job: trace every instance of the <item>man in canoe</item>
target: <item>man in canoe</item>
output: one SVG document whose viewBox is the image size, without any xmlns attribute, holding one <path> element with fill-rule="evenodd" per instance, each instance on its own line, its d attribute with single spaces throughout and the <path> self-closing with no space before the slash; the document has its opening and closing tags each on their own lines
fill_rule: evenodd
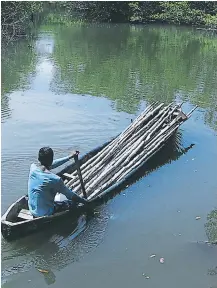
<svg viewBox="0 0 217 288">
<path fill-rule="evenodd" d="M 55 168 L 65 163 L 71 159 L 80 152 L 77 151 L 72 153 L 68 156 L 63 158 L 58 159 L 53 161 L 54 154 L 52 149 L 49 147 L 44 147 L 39 150 L 38 159 L 40 165 L 31 164 L 28 183 L 28 203 L 29 209 L 33 216 L 36 217 L 52 215 L 55 212 L 60 210 L 58 204 L 54 200 L 57 193 L 63 194 L 70 200 L 74 203 L 82 203 L 86 205 L 87 201 L 76 194 L 65 186 L 63 180 L 58 176 L 50 171 L 50 170 Z"/>
</svg>

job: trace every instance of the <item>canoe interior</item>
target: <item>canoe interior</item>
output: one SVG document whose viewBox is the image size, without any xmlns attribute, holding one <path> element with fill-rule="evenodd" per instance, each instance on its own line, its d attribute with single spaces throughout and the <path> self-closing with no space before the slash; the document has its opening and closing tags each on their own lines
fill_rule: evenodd
<svg viewBox="0 0 217 288">
<path fill-rule="evenodd" d="M 28 201 L 27 197 L 23 196 L 10 206 L 6 213 L 3 215 L 2 220 L 3 220 L 14 223 L 19 222 L 23 221 L 22 220 L 18 218 L 18 215 L 21 210 L 24 209 L 28 210 Z"/>
</svg>

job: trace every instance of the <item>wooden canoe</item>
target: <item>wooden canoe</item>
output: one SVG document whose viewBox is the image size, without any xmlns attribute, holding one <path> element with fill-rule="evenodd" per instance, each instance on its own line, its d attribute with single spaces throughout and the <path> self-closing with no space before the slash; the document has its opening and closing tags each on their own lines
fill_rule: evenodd
<svg viewBox="0 0 217 288">
<path fill-rule="evenodd" d="M 28 212 L 28 199 L 27 195 L 24 195 L 11 205 L 4 214 L 1 219 L 1 229 L 2 235 L 7 241 L 13 240 L 27 235 L 44 228 L 45 227 L 53 222 L 60 220 L 65 217 L 74 217 L 83 213 L 88 209 L 92 209 L 97 201 L 101 197 L 97 197 L 90 201 L 91 205 L 87 208 L 82 205 L 77 207 L 73 209 L 69 209 L 65 211 L 57 213 L 53 215 L 34 218 Z M 85 162 L 97 153 L 107 145 L 111 142 L 109 141 L 95 149 L 84 155 L 80 160 L 80 164 Z M 57 173 L 64 181 L 66 177 L 63 175 L 66 173 L 70 173 L 76 169 L 75 164 L 70 164 L 63 169 Z M 27 213 L 25 218 L 25 210 Z"/>
<path fill-rule="evenodd" d="M 28 198 L 25 196 L 23 196 L 10 206 L 1 219 L 1 228 L 2 234 L 5 239 L 9 241 L 22 237 L 40 230 L 42 230 L 52 223 L 57 223 L 59 220 L 61 224 L 61 221 L 66 217 L 76 217 L 88 211 L 83 206 L 79 206 L 75 209 L 71 210 L 68 210 L 49 216 L 34 218 L 28 220 L 19 218 L 18 215 L 22 209 L 28 209 L 28 203 L 27 205 Z M 91 209 L 103 202 L 109 199 L 122 190 L 127 186 L 133 183 L 146 174 L 167 163 L 170 163 L 173 159 L 174 161 L 194 146 L 192 144 L 188 147 L 178 152 L 178 149 L 175 149 L 173 141 L 171 139 L 165 146 L 161 152 L 156 154 L 151 160 L 144 165 L 132 173 L 125 179 L 116 185 L 116 184 L 104 191 L 102 194 L 91 200 Z M 93 150 L 82 157 L 80 161 L 83 162 L 87 161 L 87 160 L 103 148 L 107 143 L 98 148 Z M 70 172 L 74 170 L 74 163 L 73 165 L 69 165 L 58 173 L 56 173 L 64 179 L 63 174 Z"/>
<path fill-rule="evenodd" d="M 41 229 L 52 223 L 62 219 L 64 217 L 73 217 L 94 208 L 94 206 L 106 200 L 116 193 L 120 191 L 137 180 L 137 176 L 141 177 L 140 170 L 144 176 L 149 170 L 153 170 L 152 166 L 148 164 L 154 156 L 158 155 L 156 165 L 153 166 L 158 167 L 168 162 L 171 162 L 171 157 L 175 150 L 176 150 L 178 157 L 187 152 L 193 145 L 178 152 L 174 147 L 170 147 L 167 159 L 166 158 L 159 164 L 162 155 L 166 155 L 165 152 L 158 154 L 159 151 L 168 144 L 171 138 L 177 133 L 177 128 L 172 135 L 150 155 L 147 161 L 143 162 L 133 169 L 125 176 L 120 180 L 115 182 L 105 189 L 101 191 L 89 200 L 90 204 L 85 207 L 81 205 L 50 216 L 46 216 L 35 218 L 33 218 L 28 209 L 28 200 L 27 196 L 23 196 L 10 206 L 1 219 L 1 229 L 3 237 L 8 240 L 11 240 L 22 237 L 26 235 Z M 111 143 L 116 137 L 82 156 L 79 161 L 81 166 L 93 157 Z M 68 175 L 76 171 L 76 163 L 67 166 L 57 173 L 64 181 L 66 180 Z M 188 117 L 182 112 L 178 112 L 185 116 L 181 118 L 184 122 Z M 94 191 L 92 195 L 95 195 Z"/>
</svg>

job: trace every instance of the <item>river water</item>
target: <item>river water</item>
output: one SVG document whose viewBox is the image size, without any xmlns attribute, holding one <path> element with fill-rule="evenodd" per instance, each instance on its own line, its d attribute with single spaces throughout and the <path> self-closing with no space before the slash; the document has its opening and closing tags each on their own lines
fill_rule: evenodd
<svg viewBox="0 0 217 288">
<path fill-rule="evenodd" d="M 198 108 L 180 130 L 179 144 L 183 149 L 195 144 L 186 154 L 180 154 L 173 152 L 159 156 L 153 169 L 106 203 L 98 207 L 94 217 L 87 219 L 84 215 L 76 220 L 68 219 L 62 225 L 10 243 L 2 239 L 2 287 L 59 287 L 63 286 L 84 287 L 173 287 L 217 288 L 217 246 L 205 243 L 217 239 L 217 83 L 217 40 L 216 36 L 189 28 L 178 28 L 169 26 L 95 25 L 66 26 L 60 25 L 43 25 L 36 39 L 17 42 L 2 50 L 2 203 L 2 215 L 11 203 L 26 192 L 29 165 L 37 159 L 38 149 L 42 146 L 49 145 L 54 149 L 56 157 L 64 156 L 73 149 L 77 149 L 84 153 L 108 140 L 124 129 L 144 108 L 147 104 L 157 100 L 165 103 L 184 101 L 183 109 L 186 113 L 196 104 Z M 39 272 L 37 268 L 49 270 L 44 274 Z M 161 257 L 165 258 L 163 264 L 158 261 Z"/>
</svg>

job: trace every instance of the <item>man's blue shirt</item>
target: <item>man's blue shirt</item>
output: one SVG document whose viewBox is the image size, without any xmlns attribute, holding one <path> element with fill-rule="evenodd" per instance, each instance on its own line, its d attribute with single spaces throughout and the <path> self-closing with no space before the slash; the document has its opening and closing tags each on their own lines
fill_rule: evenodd
<svg viewBox="0 0 217 288">
<path fill-rule="evenodd" d="M 28 201 L 29 209 L 32 214 L 37 217 L 53 214 L 54 210 L 54 200 L 55 196 L 58 192 L 64 194 L 68 199 L 73 200 L 73 198 L 82 200 L 84 200 L 70 190 L 65 186 L 63 181 L 60 177 L 53 173 L 47 170 L 43 171 L 33 163 L 30 168 L 29 178 L 28 183 Z M 71 158 L 67 157 L 63 157 L 65 158 L 58 159 L 53 162 L 51 169 L 53 169 L 67 162 Z"/>
</svg>

